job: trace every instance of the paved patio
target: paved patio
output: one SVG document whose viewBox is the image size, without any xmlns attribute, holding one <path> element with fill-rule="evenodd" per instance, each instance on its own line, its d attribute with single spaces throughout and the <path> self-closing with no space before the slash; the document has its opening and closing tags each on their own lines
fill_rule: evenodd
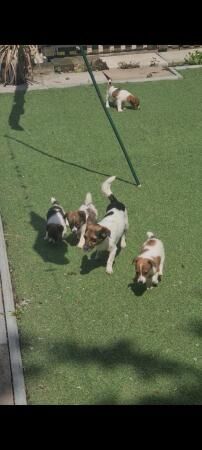
<svg viewBox="0 0 202 450">
<path fill-rule="evenodd" d="M 102 60 L 106 61 L 110 71 L 104 71 L 111 75 L 114 82 L 134 82 L 166 80 L 174 80 L 181 77 L 173 69 L 169 69 L 169 64 L 182 64 L 190 51 L 194 52 L 196 50 L 188 48 L 189 49 L 173 50 L 166 52 L 156 53 L 158 52 L 136 53 L 101 56 Z M 92 84 L 92 81 L 88 72 L 72 73 L 53 73 L 55 72 L 47 74 L 41 73 L 35 75 L 35 81 L 33 84 L 29 84 L 28 90 L 36 90 L 54 88 L 61 88 Z M 139 64 L 139 67 L 131 69 L 122 69 L 118 68 L 118 64 L 123 61 L 127 63 L 133 62 Z M 98 84 L 106 83 L 106 80 L 101 70 L 93 73 Z M 15 92 L 16 87 L 7 85 L 5 88 L 1 83 L 0 86 L 0 93 Z M 17 87 L 17 90 L 25 89 L 23 85 Z M 196 49 L 202 52 L 202 46 Z M 154 63 L 156 65 L 150 65 Z"/>
</svg>

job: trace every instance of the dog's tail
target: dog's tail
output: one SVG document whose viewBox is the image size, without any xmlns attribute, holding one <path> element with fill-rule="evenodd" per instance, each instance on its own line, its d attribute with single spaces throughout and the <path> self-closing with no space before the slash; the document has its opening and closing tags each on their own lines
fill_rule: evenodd
<svg viewBox="0 0 202 450">
<path fill-rule="evenodd" d="M 57 203 L 57 201 L 55 197 L 51 197 L 51 204 L 54 205 L 52 204 Z"/>
<path fill-rule="evenodd" d="M 87 207 L 89 205 L 92 204 L 92 196 L 90 192 L 89 191 L 86 195 L 85 200 L 84 202 Z"/>
<path fill-rule="evenodd" d="M 153 238 L 155 238 L 155 236 L 153 232 L 148 231 L 146 234 L 148 238 L 148 239 Z"/>
<path fill-rule="evenodd" d="M 93 221 L 95 222 L 98 216 L 98 212 L 94 205 L 93 206 L 92 199 L 92 195 L 89 191 L 86 195 L 85 200 L 84 202 L 87 207 L 87 210 L 89 215 L 88 219 L 90 219 L 93 223 Z"/>
<path fill-rule="evenodd" d="M 112 194 L 113 196 L 111 189 L 111 184 L 116 178 L 116 176 L 112 176 L 110 177 L 102 183 L 101 187 L 101 191 L 105 196 L 109 198 Z"/>
<path fill-rule="evenodd" d="M 51 197 L 51 203 L 57 212 L 60 212 L 62 214 L 63 218 L 67 220 L 66 215 L 66 214 L 63 208 L 56 199 L 55 197 Z M 51 207 L 50 210 L 52 209 Z"/>
<path fill-rule="evenodd" d="M 126 209 L 125 205 L 118 200 L 113 194 L 111 190 L 111 184 L 116 178 L 116 176 L 112 176 L 110 177 L 102 183 L 101 187 L 101 191 L 110 201 L 110 203 L 107 208 L 107 212 L 110 209 L 115 208 L 119 210 L 125 211 Z M 127 222 L 127 219 L 126 220 Z"/>
<path fill-rule="evenodd" d="M 108 82 L 108 85 L 111 85 L 112 83 L 112 81 L 110 77 L 104 72 L 103 73 L 106 78 Z"/>
</svg>

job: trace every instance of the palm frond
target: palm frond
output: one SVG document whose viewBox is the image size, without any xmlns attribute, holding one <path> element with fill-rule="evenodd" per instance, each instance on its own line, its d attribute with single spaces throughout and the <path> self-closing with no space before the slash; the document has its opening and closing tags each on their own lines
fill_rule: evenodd
<svg viewBox="0 0 202 450">
<path fill-rule="evenodd" d="M 15 84 L 13 85 L 24 83 L 33 80 L 33 66 L 35 60 L 40 60 L 42 63 L 43 59 L 43 56 L 41 60 L 39 56 L 38 45 L 0 45 L 0 81 L 2 81 L 6 84 Z"/>
</svg>

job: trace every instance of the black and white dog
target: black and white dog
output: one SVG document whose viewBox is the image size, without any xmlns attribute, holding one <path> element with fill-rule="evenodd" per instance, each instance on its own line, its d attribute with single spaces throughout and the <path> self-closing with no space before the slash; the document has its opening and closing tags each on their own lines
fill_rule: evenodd
<svg viewBox="0 0 202 450">
<path fill-rule="evenodd" d="M 54 197 L 51 197 L 51 203 L 52 205 L 49 209 L 47 213 L 46 236 L 45 234 L 44 240 L 47 240 L 54 243 L 60 241 L 58 240 L 62 240 L 66 231 L 68 224 L 64 209 L 62 207 Z"/>
<path fill-rule="evenodd" d="M 96 247 L 97 251 L 96 258 L 98 257 L 100 251 L 109 251 L 109 256 L 107 261 L 106 272 L 109 274 L 113 273 L 113 264 L 116 254 L 118 248 L 117 245 L 120 242 L 121 249 L 126 247 L 125 235 L 129 227 L 128 222 L 128 217 L 127 210 L 124 204 L 120 202 L 111 192 L 111 183 L 116 179 L 115 175 L 109 178 L 102 184 L 101 189 L 102 193 L 109 199 L 110 203 L 106 209 L 106 213 L 103 219 L 96 224 L 87 224 L 84 236 L 85 242 L 83 248 L 86 251 L 94 249 Z"/>
</svg>

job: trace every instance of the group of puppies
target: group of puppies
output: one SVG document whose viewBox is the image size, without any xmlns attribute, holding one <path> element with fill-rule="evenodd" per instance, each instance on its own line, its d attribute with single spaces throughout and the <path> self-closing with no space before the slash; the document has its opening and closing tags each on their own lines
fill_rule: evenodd
<svg viewBox="0 0 202 450">
<path fill-rule="evenodd" d="M 101 252 L 107 251 L 109 255 L 107 260 L 106 271 L 109 275 L 113 273 L 113 265 L 119 244 L 121 248 L 126 248 L 126 235 L 129 226 L 126 206 L 115 197 L 111 190 L 111 183 L 117 178 L 113 175 L 101 184 L 101 192 L 108 198 L 109 202 L 104 217 L 98 222 L 98 212 L 92 201 L 92 196 L 90 192 L 87 193 L 84 202 L 78 210 L 66 212 L 54 197 L 51 198 L 52 205 L 47 214 L 46 234 L 44 238 L 51 242 L 56 242 L 63 239 L 69 226 L 74 235 L 76 235 L 78 242 L 77 246 L 85 251 L 96 249 L 96 259 L 100 257 Z M 135 277 L 133 281 L 146 285 L 147 289 L 157 285 L 163 274 L 163 269 L 165 257 L 165 253 L 163 243 L 151 232 L 147 232 L 147 239 L 144 243 L 138 256 L 133 261 L 135 268 Z M 124 107 L 128 102 L 133 109 L 140 109 L 140 101 L 138 97 L 126 90 L 117 88 L 112 85 L 112 80 L 107 74 L 103 72 L 108 81 L 106 97 L 106 107 L 109 108 L 111 103 L 115 103 L 118 112 L 122 112 Z"/>
<path fill-rule="evenodd" d="M 92 201 L 92 195 L 88 192 L 86 195 L 85 200 L 78 210 L 66 212 L 56 199 L 52 197 L 51 202 L 52 206 L 48 210 L 47 215 L 46 234 L 44 238 L 51 242 L 56 242 L 63 239 L 69 227 L 77 237 L 78 242 L 77 246 L 85 251 L 90 251 L 96 248 L 96 259 L 100 257 L 102 251 L 108 251 L 108 257 L 106 265 L 106 271 L 109 275 L 113 273 L 113 265 L 119 244 L 121 248 L 126 248 L 126 234 L 129 229 L 127 207 L 115 197 L 111 190 L 111 183 L 117 178 L 113 175 L 103 182 L 101 186 L 101 191 L 109 201 L 104 217 L 98 221 L 98 212 Z M 142 284 L 146 284 L 147 290 L 157 285 L 163 274 L 163 269 L 165 257 L 164 247 L 162 241 L 156 238 L 152 232 L 147 232 L 147 239 L 144 243 L 139 254 L 133 261 L 135 268 L 135 276 L 134 281 Z"/>
</svg>

